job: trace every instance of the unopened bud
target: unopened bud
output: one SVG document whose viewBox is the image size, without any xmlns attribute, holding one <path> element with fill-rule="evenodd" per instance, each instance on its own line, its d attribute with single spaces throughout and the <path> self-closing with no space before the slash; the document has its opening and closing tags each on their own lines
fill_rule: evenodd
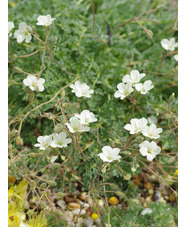
<svg viewBox="0 0 186 227">
<path fill-rule="evenodd" d="M 62 165 L 59 163 L 53 163 L 52 168 L 55 168 L 53 169 L 58 168 Z"/>
<path fill-rule="evenodd" d="M 61 93 L 61 97 L 65 97 L 65 91 L 64 89 Z"/>
<path fill-rule="evenodd" d="M 41 209 L 42 207 L 43 209 L 47 207 L 46 203 L 42 201 L 40 204 L 41 205 Z"/>
<path fill-rule="evenodd" d="M 152 38 L 153 40 L 153 32 L 151 30 L 147 30 L 147 34 L 151 40 Z"/>
<path fill-rule="evenodd" d="M 16 139 L 16 144 L 22 146 L 23 146 L 23 139 L 18 136 Z"/>
<path fill-rule="evenodd" d="M 51 186 L 56 186 L 58 184 L 54 181 L 50 181 L 47 183 Z"/>
<path fill-rule="evenodd" d="M 41 189 L 45 189 L 47 185 L 46 183 L 42 183 L 40 186 Z"/>
<path fill-rule="evenodd" d="M 16 67 L 13 68 L 18 72 L 22 73 L 23 72 L 21 68 L 16 66 Z"/>
</svg>

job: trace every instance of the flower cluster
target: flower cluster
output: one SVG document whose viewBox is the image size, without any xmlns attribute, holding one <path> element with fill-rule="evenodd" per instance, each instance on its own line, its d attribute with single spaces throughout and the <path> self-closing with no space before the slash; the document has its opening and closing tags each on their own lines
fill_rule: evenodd
<svg viewBox="0 0 186 227">
<path fill-rule="evenodd" d="M 37 78 L 37 77 L 32 75 L 28 75 L 26 79 L 23 80 L 24 85 L 29 87 L 32 91 L 37 91 L 37 92 L 41 91 L 40 92 L 44 90 L 44 88 L 43 84 L 45 83 L 45 79 L 41 78 Z"/>
<path fill-rule="evenodd" d="M 97 119 L 93 113 L 88 110 L 84 110 L 79 114 L 75 114 L 73 118 L 72 116 L 69 121 L 71 122 L 69 123 L 65 123 L 65 126 L 66 124 L 68 128 L 71 133 L 80 132 L 88 132 L 90 129 L 90 127 L 86 126 L 90 123 L 98 121 L 97 120 Z"/>
<path fill-rule="evenodd" d="M 142 135 L 151 139 L 157 139 L 161 136 L 159 135 L 162 131 L 162 128 L 157 128 L 155 124 L 151 123 L 149 127 L 147 124 L 147 119 L 143 118 L 139 119 L 133 118 L 132 120 L 131 118 L 130 124 L 127 124 L 123 127 L 131 134 L 141 133 L 144 134 Z M 158 147 L 154 141 L 150 142 L 146 140 L 139 145 L 140 149 L 140 153 L 144 156 L 147 156 L 147 160 L 150 161 L 152 161 L 155 157 L 157 155 L 160 153 L 161 149 L 159 146 Z"/>
<path fill-rule="evenodd" d="M 71 138 L 66 138 L 67 136 L 68 135 L 64 132 L 60 132 L 59 134 L 55 133 L 54 133 L 50 135 L 43 136 L 39 136 L 37 139 L 38 143 L 33 146 L 38 147 L 41 149 L 39 150 L 44 150 L 50 146 L 54 148 L 58 147 L 61 148 L 66 147 L 70 142 L 71 144 L 72 140 Z"/>
<path fill-rule="evenodd" d="M 151 80 L 148 80 L 143 83 L 139 83 L 142 78 L 145 77 L 145 74 L 143 73 L 140 74 L 138 70 L 132 70 L 130 74 L 131 75 L 125 75 L 122 80 L 122 83 L 119 83 L 117 86 L 118 90 L 115 92 L 114 96 L 115 98 L 119 98 L 122 100 L 126 97 L 135 90 L 134 89 L 134 88 L 142 94 L 146 94 L 155 86 L 153 85 Z"/>
<path fill-rule="evenodd" d="M 15 31 L 14 36 L 14 38 L 16 38 L 18 43 L 22 43 L 25 40 L 26 43 L 29 43 L 31 41 L 32 37 L 32 30 L 31 26 L 28 26 L 25 22 L 21 22 L 20 24 L 19 22 L 19 29 Z M 37 19 L 37 25 L 39 25 L 47 27 L 51 25 L 56 18 L 51 18 L 51 15 L 49 14 L 45 16 L 41 16 L 41 14 Z M 8 23 L 8 36 L 11 37 L 12 35 L 11 30 L 15 27 L 13 22 L 11 21 L 9 22 Z"/>
<path fill-rule="evenodd" d="M 92 91 L 89 86 L 85 83 L 80 83 L 80 81 L 76 81 L 75 84 L 70 85 L 70 88 L 72 88 L 72 92 L 75 93 L 76 96 L 79 97 L 84 97 L 89 98 L 92 96 L 90 95 L 94 93 L 93 89 Z"/>
</svg>

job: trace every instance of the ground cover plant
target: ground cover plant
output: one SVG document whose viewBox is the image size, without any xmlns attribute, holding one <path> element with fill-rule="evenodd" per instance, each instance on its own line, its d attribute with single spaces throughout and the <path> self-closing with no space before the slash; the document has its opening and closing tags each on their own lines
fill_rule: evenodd
<svg viewBox="0 0 186 227">
<path fill-rule="evenodd" d="M 177 148 L 178 140 L 177 95 L 178 48 L 177 25 L 177 0 L 148 0 L 144 1 L 114 0 L 107 1 L 97 0 L 62 0 L 9 0 L 8 44 L 9 48 L 9 112 L 8 133 L 9 151 L 8 155 L 9 173 L 8 183 L 9 191 L 8 204 L 9 208 L 8 225 L 16 227 L 73 226 L 95 226 L 110 227 L 125 226 L 129 227 L 138 226 L 177 226 L 177 191 L 178 173 Z"/>
</svg>

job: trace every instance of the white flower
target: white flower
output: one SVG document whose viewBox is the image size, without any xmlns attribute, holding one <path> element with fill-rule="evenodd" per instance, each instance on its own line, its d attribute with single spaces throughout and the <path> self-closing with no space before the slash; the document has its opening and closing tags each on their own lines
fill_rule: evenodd
<svg viewBox="0 0 186 227">
<path fill-rule="evenodd" d="M 89 127 L 85 126 L 84 126 L 81 124 L 79 119 L 75 117 L 71 117 L 69 121 L 71 122 L 69 123 L 64 123 L 66 124 L 68 128 L 71 133 L 78 132 L 87 132 L 91 129 Z"/>
<path fill-rule="evenodd" d="M 43 91 L 44 89 L 44 88 L 43 84 L 45 83 L 45 79 L 41 78 L 37 78 L 37 77 L 32 75 L 28 75 L 26 79 L 23 80 L 23 82 L 25 86 L 29 86 L 29 88 L 33 91 Z"/>
<path fill-rule="evenodd" d="M 57 18 L 51 18 L 51 15 L 49 14 L 45 16 L 41 16 L 41 14 L 37 19 L 38 23 L 37 21 L 37 25 L 46 26 L 46 27 L 52 24 L 52 22 Z"/>
<path fill-rule="evenodd" d="M 12 35 L 11 30 L 15 27 L 13 22 L 11 21 L 9 22 L 8 23 L 8 37 L 11 37 Z"/>
<path fill-rule="evenodd" d="M 62 132 L 58 134 L 56 133 L 53 134 L 53 140 L 50 145 L 55 148 L 56 147 L 63 148 L 61 147 L 66 147 L 67 145 L 68 144 L 72 142 L 72 139 L 70 138 L 66 139 L 67 135 L 65 132 Z"/>
<path fill-rule="evenodd" d="M 141 92 L 141 94 L 147 94 L 149 90 L 151 90 L 154 86 L 153 84 L 152 86 L 152 81 L 150 80 L 145 81 L 142 85 L 142 83 L 136 84 L 135 85 L 136 90 Z"/>
<path fill-rule="evenodd" d="M 139 82 L 145 75 L 144 73 L 140 74 L 138 70 L 135 70 L 131 71 L 130 75 L 125 75 L 122 80 L 123 83 L 129 83 L 134 84 L 139 83 Z"/>
<path fill-rule="evenodd" d="M 121 158 L 122 157 L 118 155 L 120 151 L 120 149 L 118 148 L 112 148 L 109 146 L 104 146 L 102 149 L 103 152 L 98 154 L 99 157 L 105 162 L 111 162 L 115 160 L 117 160 Z"/>
<path fill-rule="evenodd" d="M 96 116 L 91 112 L 88 110 L 84 110 L 79 114 L 75 114 L 74 116 L 80 119 L 80 123 L 86 125 L 90 123 L 98 121 L 96 120 L 98 119 L 94 117 Z"/>
<path fill-rule="evenodd" d="M 130 134 L 134 134 L 140 132 L 142 132 L 147 125 L 147 119 L 143 118 L 139 119 L 134 118 L 130 120 L 130 124 L 126 124 L 124 127 L 124 129 L 128 130 L 129 132 L 130 130 Z"/>
<path fill-rule="evenodd" d="M 75 84 L 70 85 L 70 88 L 72 88 L 72 92 L 75 93 L 76 96 L 79 97 L 85 97 L 90 98 L 91 96 L 92 93 L 93 95 L 94 91 L 90 89 L 90 88 L 86 83 L 82 83 L 82 84 L 78 81 L 76 81 Z"/>
<path fill-rule="evenodd" d="M 175 43 L 175 38 L 171 38 L 170 40 L 166 39 L 163 39 L 161 42 L 162 47 L 166 50 L 170 50 L 173 51 L 178 45 L 178 43 Z"/>
<path fill-rule="evenodd" d="M 39 147 L 41 149 L 39 150 L 44 150 L 51 144 L 52 140 L 52 135 L 48 135 L 44 136 L 39 136 L 37 139 L 37 140 L 39 143 L 34 145 L 35 147 Z"/>
<path fill-rule="evenodd" d="M 152 161 L 155 157 L 157 155 L 161 152 L 161 148 L 159 146 L 158 147 L 154 141 L 151 142 L 145 141 L 143 142 L 140 144 L 139 143 L 140 150 L 140 154 L 141 152 L 142 156 L 147 156 L 147 160 L 150 161 Z"/>
<path fill-rule="evenodd" d="M 142 131 L 143 135 L 149 138 L 153 139 L 157 139 L 161 136 L 159 135 L 162 131 L 162 128 L 157 128 L 155 124 L 151 124 L 150 126 L 146 126 L 143 131 L 143 133 Z"/>
<path fill-rule="evenodd" d="M 178 55 L 174 55 L 174 58 L 177 62 L 178 60 Z"/>
<path fill-rule="evenodd" d="M 32 38 L 31 34 L 32 28 L 25 23 L 23 22 L 22 21 L 19 25 L 19 30 L 16 30 L 14 34 L 14 36 L 17 40 L 18 43 L 20 43 L 24 41 L 24 39 L 26 43 L 29 43 L 30 42 Z"/>
<path fill-rule="evenodd" d="M 145 208 L 141 213 L 141 215 L 151 214 L 152 213 L 152 209 L 148 208 Z"/>
<path fill-rule="evenodd" d="M 132 84 L 131 83 L 123 84 L 125 83 L 120 83 L 117 85 L 118 91 L 115 92 L 114 97 L 116 98 L 120 98 L 122 100 L 132 92 L 135 90 L 132 88 Z"/>
</svg>

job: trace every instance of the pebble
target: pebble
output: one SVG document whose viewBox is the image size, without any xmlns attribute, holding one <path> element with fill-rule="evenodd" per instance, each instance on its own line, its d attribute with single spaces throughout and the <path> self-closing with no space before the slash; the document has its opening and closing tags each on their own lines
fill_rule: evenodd
<svg viewBox="0 0 186 227">
<path fill-rule="evenodd" d="M 161 197 L 161 192 L 157 191 L 154 193 L 154 199 L 155 201 L 159 201 Z"/>
<path fill-rule="evenodd" d="M 80 207 L 80 204 L 74 202 L 70 202 L 69 204 L 68 202 L 67 208 L 71 210 L 80 209 L 81 205 Z"/>
<path fill-rule="evenodd" d="M 154 184 L 153 184 L 150 182 L 145 182 L 144 184 L 144 188 L 149 189 L 154 189 L 155 188 Z"/>
</svg>

